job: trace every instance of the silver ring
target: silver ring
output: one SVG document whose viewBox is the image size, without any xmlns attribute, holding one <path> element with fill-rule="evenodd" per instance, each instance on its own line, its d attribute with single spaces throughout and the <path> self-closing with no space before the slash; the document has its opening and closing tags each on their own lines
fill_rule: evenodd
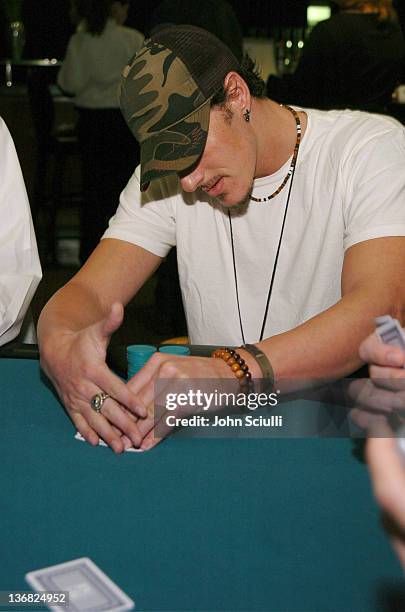
<svg viewBox="0 0 405 612">
<path fill-rule="evenodd" d="M 108 394 L 103 391 L 101 391 L 93 396 L 90 401 L 90 404 L 92 408 L 95 412 L 100 413 L 103 406 L 105 400 L 110 397 L 109 394 Z"/>
</svg>

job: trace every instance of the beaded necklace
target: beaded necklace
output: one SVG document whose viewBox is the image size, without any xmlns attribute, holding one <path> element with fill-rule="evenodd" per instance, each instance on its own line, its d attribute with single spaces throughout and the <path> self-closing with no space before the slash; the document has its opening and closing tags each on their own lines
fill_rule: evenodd
<svg viewBox="0 0 405 612">
<path fill-rule="evenodd" d="M 293 155 L 289 169 L 286 175 L 281 184 L 273 193 L 266 197 L 262 198 L 256 198 L 251 194 L 249 198 L 255 202 L 263 202 L 268 201 L 277 196 L 282 190 L 285 186 L 292 175 L 294 171 L 300 145 L 302 133 L 301 122 L 298 114 L 295 110 L 285 104 L 284 107 L 290 111 L 293 115 L 296 123 L 296 141 L 294 149 Z"/>
</svg>

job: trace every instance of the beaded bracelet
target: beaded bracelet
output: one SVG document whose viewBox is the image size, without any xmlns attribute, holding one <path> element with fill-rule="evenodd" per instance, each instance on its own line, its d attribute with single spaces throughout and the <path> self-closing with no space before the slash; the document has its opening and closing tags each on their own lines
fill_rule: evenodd
<svg viewBox="0 0 405 612">
<path fill-rule="evenodd" d="M 253 388 L 252 377 L 248 366 L 245 361 L 234 349 L 226 348 L 218 348 L 212 352 L 211 357 L 216 358 L 222 358 L 227 363 L 238 380 L 240 385 L 245 392 L 249 392 Z"/>
</svg>

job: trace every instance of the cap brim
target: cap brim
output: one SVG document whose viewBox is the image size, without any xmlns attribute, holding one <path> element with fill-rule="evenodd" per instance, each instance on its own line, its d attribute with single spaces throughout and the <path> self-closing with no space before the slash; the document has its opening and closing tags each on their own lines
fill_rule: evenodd
<svg viewBox="0 0 405 612">
<path fill-rule="evenodd" d="M 202 106 L 179 122 L 145 140 L 141 144 L 141 191 L 145 191 L 151 181 L 175 173 L 185 170 L 195 164 L 203 153 L 208 133 L 210 110 L 210 98 Z"/>
</svg>

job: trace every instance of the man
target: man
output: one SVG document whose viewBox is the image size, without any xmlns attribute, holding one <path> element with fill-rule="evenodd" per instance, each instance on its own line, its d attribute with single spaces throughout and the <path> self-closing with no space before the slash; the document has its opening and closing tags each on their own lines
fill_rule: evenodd
<svg viewBox="0 0 405 612">
<path fill-rule="evenodd" d="M 53 381 L 76 427 L 91 445 L 103 438 L 117 453 L 132 444 L 147 449 L 157 444 L 151 410 L 157 378 L 234 378 L 234 368 L 255 378 L 274 378 L 278 385 L 287 378 L 333 378 L 347 375 L 361 365 L 357 350 L 376 315 L 389 312 L 398 317 L 404 306 L 404 290 L 396 271 L 405 267 L 405 141 L 404 130 L 394 121 L 361 113 L 298 111 L 275 104 L 264 97 L 264 85 L 247 61 L 243 66 L 215 36 L 192 26 L 177 26 L 158 31 L 145 45 L 124 72 L 120 103 L 129 126 L 141 144 L 141 164 L 122 193 L 120 205 L 106 234 L 84 267 L 44 308 L 38 327 L 43 367 Z M 125 306 L 176 243 L 180 277 L 191 344 L 243 345 L 232 368 L 222 359 L 155 355 L 127 385 L 109 371 L 104 361 L 111 333 L 120 326 Z"/>
<path fill-rule="evenodd" d="M 14 340 L 19 333 L 29 305 L 42 276 L 29 204 L 22 174 L 13 141 L 4 121 L 0 118 L 0 236 L 0 346 Z"/>
</svg>

